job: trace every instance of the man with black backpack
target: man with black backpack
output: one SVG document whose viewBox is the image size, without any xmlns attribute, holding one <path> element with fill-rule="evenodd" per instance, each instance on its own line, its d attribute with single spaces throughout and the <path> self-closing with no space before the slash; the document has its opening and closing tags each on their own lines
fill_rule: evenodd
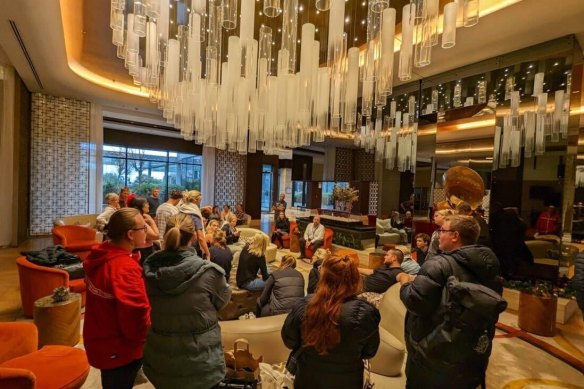
<svg viewBox="0 0 584 389">
<path fill-rule="evenodd" d="M 407 388 L 440 388 L 473 389 L 485 385 L 485 374 L 491 350 L 498 314 L 506 308 L 506 302 L 501 298 L 502 286 L 499 277 L 499 262 L 494 253 L 487 247 L 476 245 L 480 230 L 478 223 L 470 216 L 455 215 L 447 217 L 439 231 L 439 245 L 441 252 L 425 262 L 417 276 L 410 276 L 402 272 L 396 278 L 402 285 L 400 297 L 407 309 L 405 328 L 405 337 L 408 354 L 406 366 Z"/>
</svg>

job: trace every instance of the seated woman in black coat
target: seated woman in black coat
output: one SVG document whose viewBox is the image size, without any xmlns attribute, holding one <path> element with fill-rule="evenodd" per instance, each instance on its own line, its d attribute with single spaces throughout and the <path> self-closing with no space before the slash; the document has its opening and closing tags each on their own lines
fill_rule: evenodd
<svg viewBox="0 0 584 389">
<path fill-rule="evenodd" d="M 271 237 L 271 242 L 274 243 L 276 239 L 280 243 L 276 246 L 283 249 L 284 245 L 282 237 L 288 235 L 290 231 L 290 224 L 288 219 L 283 211 L 280 211 L 275 225 L 275 229 Z"/>
<path fill-rule="evenodd" d="M 251 243 L 246 245 L 241 252 L 237 269 L 236 278 L 236 283 L 239 288 L 251 291 L 260 291 L 264 289 L 266 281 L 269 275 L 265 255 L 268 242 L 268 236 L 261 232 L 255 234 Z M 258 273 L 261 273 L 261 278 L 258 278 Z"/>
<path fill-rule="evenodd" d="M 227 245 L 230 245 L 238 242 L 240 235 L 236 228 L 237 220 L 236 216 L 230 212 L 226 218 L 226 222 L 221 229 L 225 232 Z"/>
<path fill-rule="evenodd" d="M 349 257 L 332 257 L 323 262 L 319 282 L 315 294 L 307 296 L 296 305 L 286 319 L 282 331 L 282 337 L 285 345 L 293 351 L 297 357 L 297 368 L 294 385 L 294 389 L 316 388 L 359 389 L 363 388 L 363 359 L 371 358 L 376 354 L 380 341 L 378 325 L 380 321 L 379 311 L 372 305 L 356 297 L 361 285 L 357 261 Z"/>
<path fill-rule="evenodd" d="M 304 278 L 300 272 L 296 269 L 296 259 L 290 255 L 285 255 L 282 259 L 279 269 L 270 274 L 266 282 L 266 284 L 261 296 L 257 299 L 257 317 L 271 316 L 290 312 L 296 302 L 297 302 L 305 296 L 304 289 L 305 283 Z"/>
</svg>

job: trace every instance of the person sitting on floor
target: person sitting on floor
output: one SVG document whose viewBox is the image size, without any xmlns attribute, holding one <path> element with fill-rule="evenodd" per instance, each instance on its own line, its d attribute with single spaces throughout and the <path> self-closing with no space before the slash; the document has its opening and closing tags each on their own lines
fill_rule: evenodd
<svg viewBox="0 0 584 389">
<path fill-rule="evenodd" d="M 325 232 L 325 228 L 320 222 L 320 217 L 321 216 L 317 215 L 313 217 L 313 222 L 307 225 L 304 235 L 299 241 L 300 245 L 300 255 L 299 259 L 306 258 L 305 249 L 308 246 L 312 246 L 313 252 L 314 252 L 323 245 L 324 241 Z"/>
<path fill-rule="evenodd" d="M 277 245 L 278 249 L 284 248 L 283 236 L 287 236 L 290 231 L 290 223 L 284 212 L 285 211 L 280 211 L 275 225 L 275 229 L 271 237 L 271 242 L 273 243 L 277 240 L 279 244 Z"/>
<path fill-rule="evenodd" d="M 414 253 L 415 258 L 414 258 L 417 262 L 419 266 L 422 266 L 425 261 L 428 251 L 430 243 L 430 236 L 424 233 L 420 233 L 415 235 L 415 241 L 416 247 Z"/>
<path fill-rule="evenodd" d="M 358 268 L 360 273 L 365 276 L 363 284 L 363 291 L 366 292 L 385 293 L 391 286 L 397 283 L 396 276 L 404 271 L 400 267 L 404 257 L 402 250 L 397 249 L 389 249 L 384 258 L 384 263 L 377 269 Z"/>
<path fill-rule="evenodd" d="M 254 235 L 252 243 L 246 244 L 241 253 L 239 259 L 239 263 L 237 269 L 236 278 L 237 286 L 242 289 L 253 291 L 259 291 L 264 289 L 266 281 L 269 275 L 266 262 L 265 255 L 268 243 L 268 237 L 263 233 L 259 232 Z M 259 271 L 261 274 L 261 279 L 257 277 Z"/>
<path fill-rule="evenodd" d="M 257 309 L 256 313 L 258 317 L 263 317 L 289 313 L 295 304 L 304 297 L 304 289 L 305 283 L 304 278 L 300 272 L 296 269 L 296 259 L 290 255 L 285 255 L 282 260 L 279 268 L 269 275 L 264 289 L 261 296 L 257 299 Z"/>
<path fill-rule="evenodd" d="M 232 266 L 233 254 L 227 247 L 224 231 L 220 230 L 215 230 L 213 233 L 211 244 L 209 248 L 211 256 L 211 262 L 215 263 L 224 269 L 226 281 L 228 282 Z"/>
<path fill-rule="evenodd" d="M 315 292 L 319 280 L 320 274 L 320 268 L 324 260 L 328 259 L 331 255 L 331 251 L 323 248 L 317 249 L 312 258 L 312 262 L 313 266 L 309 273 L 308 280 L 307 294 L 311 294 Z"/>
</svg>

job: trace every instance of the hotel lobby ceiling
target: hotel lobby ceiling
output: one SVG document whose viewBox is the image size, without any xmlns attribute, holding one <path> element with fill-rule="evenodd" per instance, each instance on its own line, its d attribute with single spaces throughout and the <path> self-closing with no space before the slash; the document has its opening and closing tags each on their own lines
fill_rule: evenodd
<svg viewBox="0 0 584 389">
<path fill-rule="evenodd" d="M 115 47 L 111 42 L 111 31 L 107 22 L 109 15 L 109 0 L 47 0 L 43 1 L 31 0 L 0 0 L 0 46 L 27 86 L 32 91 L 98 102 L 105 105 L 133 111 L 137 113 L 144 112 L 160 115 L 153 104 L 144 98 L 110 90 L 82 78 L 72 70 L 72 62 L 79 64 L 107 80 L 131 84 L 122 60 L 115 57 Z M 584 3 L 580 0 L 563 0 L 560 6 L 553 2 L 537 0 L 515 0 L 514 4 L 500 11 L 481 18 L 479 24 L 471 28 L 460 28 L 457 33 L 457 45 L 449 50 L 437 49 L 432 52 L 432 64 L 424 68 L 414 68 L 413 80 L 424 78 L 542 42 L 570 34 L 584 37 Z M 345 30 L 359 45 L 363 29 L 360 25 L 362 1 L 349 0 L 346 14 L 350 19 Z M 319 23 L 313 1 L 300 0 L 298 4 L 304 4 L 305 9 L 299 17 L 300 24 L 306 21 Z M 17 27 L 23 44 L 42 84 L 42 89 L 37 81 L 11 25 L 10 20 Z M 66 30 L 70 32 L 79 48 L 76 52 L 68 52 L 65 37 Z M 391 6 L 400 9 L 407 0 L 391 1 Z M 319 34 L 326 29 L 319 27 Z M 310 16 L 307 9 L 310 4 Z"/>
</svg>

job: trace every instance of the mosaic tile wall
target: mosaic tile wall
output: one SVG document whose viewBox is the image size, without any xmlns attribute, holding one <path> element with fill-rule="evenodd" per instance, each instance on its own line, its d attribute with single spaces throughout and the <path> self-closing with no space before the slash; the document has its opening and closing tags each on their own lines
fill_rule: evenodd
<svg viewBox="0 0 584 389">
<path fill-rule="evenodd" d="M 360 181 L 375 181 L 375 153 L 368 153 L 363 149 L 356 149 L 354 155 L 354 174 L 355 180 Z"/>
<path fill-rule="evenodd" d="M 31 185 L 30 210 L 30 235 L 50 234 L 53 220 L 66 215 L 88 214 L 89 182 L 89 158 L 90 104 L 86 102 L 34 93 L 32 97 L 31 152 L 31 166 L 30 179 Z"/>
<path fill-rule="evenodd" d="M 351 181 L 353 177 L 352 178 L 353 164 L 353 150 L 344 148 L 336 148 L 335 169 L 335 181 Z"/>
<path fill-rule="evenodd" d="M 231 205 L 233 210 L 236 203 L 244 203 L 245 189 L 246 165 L 246 156 L 220 150 L 216 150 L 215 161 L 215 204 L 221 207 L 225 204 Z"/>
<path fill-rule="evenodd" d="M 377 215 L 378 203 L 378 195 L 379 189 L 378 191 L 379 186 L 377 182 L 370 182 L 369 195 L 369 215 Z"/>
</svg>

